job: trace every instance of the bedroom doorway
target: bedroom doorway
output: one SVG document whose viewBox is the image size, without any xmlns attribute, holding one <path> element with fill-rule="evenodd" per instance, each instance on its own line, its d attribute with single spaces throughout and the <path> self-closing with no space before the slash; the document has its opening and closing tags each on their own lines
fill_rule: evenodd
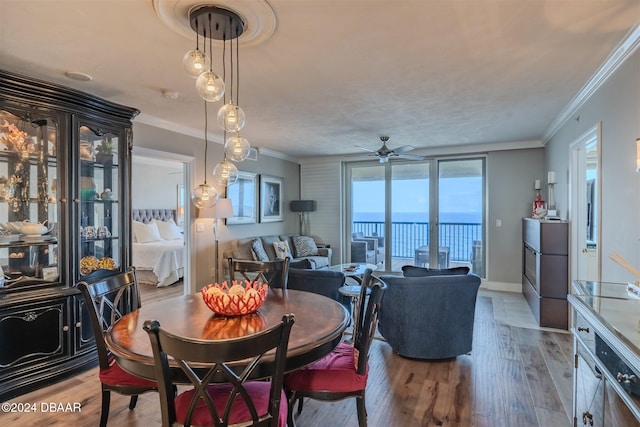
<svg viewBox="0 0 640 427">
<path fill-rule="evenodd" d="M 144 148 L 133 147 L 132 156 L 132 214 L 141 222 L 146 223 L 154 233 L 156 227 L 149 226 L 148 222 L 155 222 L 162 239 L 155 237 L 145 237 L 145 242 L 133 242 L 132 264 L 137 267 L 141 288 L 147 288 L 153 299 L 161 299 L 166 296 L 189 293 L 188 285 L 194 268 L 191 255 L 193 243 L 189 232 L 182 232 L 191 229 L 190 203 L 187 202 L 184 188 L 190 188 L 193 157 Z M 140 228 L 140 224 L 134 224 L 134 228 Z M 170 234 L 162 236 L 162 232 Z"/>
</svg>

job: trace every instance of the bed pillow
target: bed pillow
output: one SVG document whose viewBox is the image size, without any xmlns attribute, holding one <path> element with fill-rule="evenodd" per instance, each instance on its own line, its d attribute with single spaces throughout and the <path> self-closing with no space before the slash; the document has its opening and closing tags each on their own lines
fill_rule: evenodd
<svg viewBox="0 0 640 427">
<path fill-rule="evenodd" d="M 151 242 L 158 241 L 162 240 L 157 224 L 153 222 L 146 224 L 137 221 L 133 221 L 133 229 L 136 239 L 137 243 L 146 243 Z"/>
<path fill-rule="evenodd" d="M 294 252 L 296 257 L 299 258 L 310 256 L 318 256 L 318 249 L 314 239 L 309 236 L 292 236 L 291 240 L 292 240 Z"/>
<path fill-rule="evenodd" d="M 181 231 L 175 223 L 173 219 L 169 219 L 167 222 L 161 221 L 156 221 L 154 218 L 150 223 L 155 223 L 163 240 L 175 240 L 182 239 L 183 235 Z"/>
<path fill-rule="evenodd" d="M 287 241 L 280 241 L 278 242 L 273 242 L 273 246 L 275 251 L 276 257 L 276 258 L 285 259 L 286 257 L 293 258 L 289 245 Z"/>
</svg>

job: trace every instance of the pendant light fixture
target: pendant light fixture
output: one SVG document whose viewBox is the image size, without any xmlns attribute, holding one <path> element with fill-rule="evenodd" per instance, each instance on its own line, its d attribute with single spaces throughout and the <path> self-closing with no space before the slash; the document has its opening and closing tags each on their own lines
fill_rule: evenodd
<svg viewBox="0 0 640 427">
<path fill-rule="evenodd" d="M 224 105 L 218 112 L 217 118 L 219 123 L 225 132 L 225 144 L 224 148 L 226 157 L 235 162 L 240 162 L 245 160 L 248 156 L 250 152 L 250 145 L 247 139 L 241 136 L 238 132 L 245 126 L 245 112 L 238 106 L 239 90 L 239 57 L 237 37 L 230 40 L 231 47 L 230 52 L 230 91 L 229 102 Z M 233 44 L 233 39 L 236 39 L 236 60 L 234 64 L 233 55 L 234 51 Z M 235 77 L 235 89 L 236 103 L 233 102 L 234 94 L 234 75 Z M 236 133 L 227 139 L 227 132 Z M 226 65 L 223 70 L 226 76 Z M 226 53 L 226 44 L 225 45 L 224 53 Z"/>
<path fill-rule="evenodd" d="M 184 58 L 186 71 L 191 75 L 190 68 L 196 68 L 200 66 L 198 54 L 198 39 L 201 34 L 205 40 L 205 50 L 203 64 L 209 63 L 208 71 L 204 71 L 197 77 L 196 88 L 201 97 L 208 102 L 214 102 L 223 99 L 223 105 L 218 112 L 217 119 L 224 132 L 224 160 L 215 167 L 213 173 L 216 183 L 225 186 L 234 184 L 238 178 L 238 170 L 232 162 L 239 162 L 245 160 L 250 152 L 250 145 L 246 138 L 242 137 L 239 132 L 244 127 L 246 120 L 245 112 L 238 106 L 239 90 L 239 46 L 238 39 L 244 31 L 244 22 L 238 14 L 230 10 L 216 6 L 203 6 L 190 12 L 190 21 L 191 27 L 197 34 L 196 49 L 187 53 Z M 213 71 L 212 39 L 223 40 L 222 56 L 223 76 L 221 77 Z M 206 41 L 207 37 L 209 42 L 208 62 L 206 53 Z M 229 101 L 227 102 L 226 87 L 229 87 Z M 231 63 L 228 76 L 227 74 L 227 62 Z M 227 41 L 232 46 L 227 53 Z M 227 132 L 233 134 L 227 139 Z M 229 85 L 225 84 L 229 76 Z"/>
<path fill-rule="evenodd" d="M 196 78 L 206 70 L 208 66 L 208 58 L 205 52 L 199 50 L 199 43 L 200 33 L 198 29 L 199 24 L 197 20 L 195 21 L 196 33 L 196 49 L 188 51 L 183 58 L 183 63 L 185 70 L 188 74 L 194 78 Z"/>
<path fill-rule="evenodd" d="M 206 179 L 207 169 L 208 134 L 208 122 L 207 101 L 204 102 L 205 122 L 205 135 L 204 140 L 205 144 L 204 157 L 205 176 L 204 183 L 199 185 L 192 190 L 191 195 L 191 199 L 194 205 L 199 208 L 211 208 L 215 206 L 218 200 L 218 193 L 215 188 L 208 184 Z"/>
</svg>

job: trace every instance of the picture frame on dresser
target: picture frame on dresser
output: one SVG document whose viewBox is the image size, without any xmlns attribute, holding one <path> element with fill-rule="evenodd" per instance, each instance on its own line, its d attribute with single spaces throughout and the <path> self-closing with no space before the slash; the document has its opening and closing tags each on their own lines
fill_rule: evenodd
<svg viewBox="0 0 640 427">
<path fill-rule="evenodd" d="M 274 222 L 283 221 L 283 192 L 284 178 L 266 175 L 260 175 L 260 222 Z"/>
<path fill-rule="evenodd" d="M 257 223 L 258 213 L 258 175 L 255 173 L 240 171 L 238 173 L 238 180 L 233 184 L 226 188 L 226 197 L 232 201 L 233 216 L 226 219 L 226 225 L 250 224 Z"/>
</svg>

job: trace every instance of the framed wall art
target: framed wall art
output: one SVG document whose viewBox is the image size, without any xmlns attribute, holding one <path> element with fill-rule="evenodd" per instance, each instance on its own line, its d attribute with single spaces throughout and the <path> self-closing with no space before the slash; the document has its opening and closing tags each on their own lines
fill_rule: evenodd
<svg viewBox="0 0 640 427">
<path fill-rule="evenodd" d="M 226 218 L 226 225 L 248 224 L 257 223 L 258 197 L 258 178 L 256 173 L 238 171 L 238 181 L 232 185 L 227 187 L 226 192 L 226 197 L 231 200 L 233 209 L 233 217 Z"/>
<path fill-rule="evenodd" d="M 260 175 L 260 222 L 272 222 L 283 221 L 283 178 L 265 175 Z"/>
</svg>

